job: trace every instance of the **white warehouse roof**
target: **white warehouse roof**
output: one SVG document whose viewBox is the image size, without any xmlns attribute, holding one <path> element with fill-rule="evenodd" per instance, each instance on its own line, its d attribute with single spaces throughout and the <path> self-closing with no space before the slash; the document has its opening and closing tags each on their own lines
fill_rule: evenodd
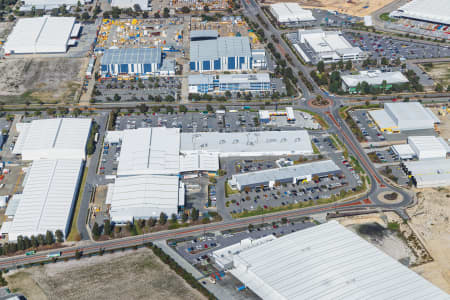
<svg viewBox="0 0 450 300">
<path fill-rule="evenodd" d="M 265 300 L 300 299 L 363 299 L 367 300 L 390 299 L 402 300 L 419 299 L 450 299 L 447 294 L 417 274 L 335 221 L 331 221 L 324 224 L 292 233 L 254 247 L 244 250 L 233 257 L 233 267 L 230 272 L 260 297 Z"/>
<path fill-rule="evenodd" d="M 379 70 L 375 70 L 373 71 L 360 71 L 360 73 L 356 75 L 345 75 L 341 76 L 341 77 L 345 84 L 349 87 L 356 87 L 359 83 L 366 82 L 370 85 L 381 85 L 384 80 L 388 84 L 394 84 L 407 83 L 408 79 L 399 71 L 391 72 L 382 72 Z"/>
<path fill-rule="evenodd" d="M 230 184 L 240 187 L 255 185 L 268 182 L 275 182 L 275 181 L 293 178 L 310 180 L 313 175 L 325 174 L 342 171 L 332 160 L 326 160 L 324 161 L 320 161 L 284 167 L 252 172 L 233 175 Z"/>
<path fill-rule="evenodd" d="M 150 0 L 112 0 L 111 5 L 111 7 L 117 7 L 121 9 L 126 8 L 130 8 L 134 9 L 134 5 L 137 4 L 138 4 L 142 11 L 143 10 L 144 11 L 149 10 L 149 6 L 148 4 Z"/>
<path fill-rule="evenodd" d="M 295 130 L 291 131 L 273 131 L 251 132 L 234 132 L 228 133 L 212 132 L 182 133 L 180 151 L 187 153 L 199 151 L 213 152 L 218 153 L 220 157 L 259 155 L 283 155 L 306 154 L 312 154 L 313 151 L 308 132 L 305 130 Z"/>
<path fill-rule="evenodd" d="M 178 214 L 178 206 L 184 206 L 184 187 L 177 176 L 141 175 L 136 176 L 124 177 L 116 178 L 115 183 L 108 186 L 108 190 L 107 203 L 111 205 L 110 211 L 111 221 L 118 223 L 125 223 L 134 219 L 132 218 L 143 218 L 147 219 L 151 217 L 158 218 L 163 211 L 169 217 L 173 214 Z"/>
<path fill-rule="evenodd" d="M 180 130 L 177 128 L 156 127 L 158 128 L 143 128 L 127 130 L 122 131 L 121 139 L 122 143 L 117 174 L 118 176 L 129 175 L 149 174 L 164 175 L 174 175 L 178 173 L 180 168 L 179 154 L 180 140 Z M 113 138 L 119 137 L 117 133 Z"/>
<path fill-rule="evenodd" d="M 435 23 L 440 23 L 450 25 L 450 1 L 434 0 L 414 0 L 397 9 L 397 10 L 392 12 L 391 16 L 410 18 L 415 19 L 422 20 Z"/>
<path fill-rule="evenodd" d="M 22 18 L 18 20 L 15 26 L 10 34 L 4 47 L 6 53 L 26 54 L 35 53 L 63 53 L 67 51 L 67 44 L 71 34 L 75 21 L 75 17 L 60 17 L 42 16 L 44 17 L 28 18 Z"/>
<path fill-rule="evenodd" d="M 277 3 L 270 5 L 270 8 L 272 13 L 279 23 L 301 22 L 310 21 L 314 21 L 315 19 L 312 14 L 311 10 L 306 10 L 296 3 L 286 2 L 281 3 Z"/>
<path fill-rule="evenodd" d="M 383 110 L 369 111 L 370 116 L 371 116 L 380 128 L 396 128 L 401 131 L 406 130 L 434 129 L 434 124 L 440 122 L 438 118 L 428 108 L 424 108 L 420 102 L 401 102 L 399 103 L 386 103 Z"/>
<path fill-rule="evenodd" d="M 91 119 L 85 118 L 58 118 L 56 119 L 50 119 L 34 120 L 30 123 L 19 123 L 16 127 L 20 133 L 13 151 L 14 154 L 22 154 L 22 160 L 52 159 L 85 159 L 85 150 L 91 127 Z"/>
<path fill-rule="evenodd" d="M 405 166 L 411 174 L 415 178 L 418 188 L 429 187 L 450 186 L 450 159 L 430 159 L 428 160 L 424 160 L 404 162 Z"/>
<path fill-rule="evenodd" d="M 76 160 L 40 160 L 34 161 L 31 167 L 28 171 L 28 176 L 26 184 L 23 191 L 21 199 L 15 213 L 9 232 L 9 240 L 15 241 L 19 235 L 30 237 L 32 235 L 45 234 L 47 230 L 54 232 L 59 229 L 65 234 L 68 234 L 69 227 L 73 208 L 77 194 L 81 174 L 82 164 L 82 159 Z"/>
<path fill-rule="evenodd" d="M 447 154 L 450 150 L 448 144 L 442 138 L 433 136 L 409 136 L 408 139 L 408 143 L 414 151 L 418 159 L 429 159 L 442 158 L 446 158 Z"/>
<path fill-rule="evenodd" d="M 180 154 L 180 172 L 204 171 L 217 171 L 219 168 L 219 157 L 217 153 L 198 152 L 198 153 Z"/>
</svg>

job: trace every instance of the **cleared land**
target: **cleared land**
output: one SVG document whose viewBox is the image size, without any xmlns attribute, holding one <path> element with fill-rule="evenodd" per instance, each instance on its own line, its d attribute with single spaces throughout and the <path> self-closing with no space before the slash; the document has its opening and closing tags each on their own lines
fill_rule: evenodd
<svg viewBox="0 0 450 300">
<path fill-rule="evenodd" d="M 433 63 L 432 66 L 423 65 L 419 65 L 429 76 L 433 78 L 434 81 L 441 83 L 445 90 L 450 83 L 450 63 L 446 62 L 447 63 Z"/>
<path fill-rule="evenodd" d="M 349 1 L 343 0 L 298 0 L 291 2 L 296 2 L 303 7 L 308 8 L 316 8 L 333 11 L 337 11 L 340 13 L 344 13 L 350 15 L 356 16 L 360 16 L 360 17 L 369 15 L 381 8 L 385 6 L 394 1 L 395 0 L 353 0 Z M 272 1 L 275 2 L 286 2 L 281 0 L 279 1 Z"/>
<path fill-rule="evenodd" d="M 425 189 L 418 189 L 415 191 L 418 199 L 418 205 L 406 210 L 411 217 L 410 226 L 421 236 L 434 261 L 414 268 L 412 269 L 446 292 L 450 294 L 450 198 L 450 188 L 429 188 Z"/>
<path fill-rule="evenodd" d="M 62 101 L 67 102 L 73 101 L 74 95 L 80 86 L 82 81 L 82 66 L 86 64 L 87 58 L 58 58 L 54 57 L 48 58 L 40 58 L 22 57 L 20 58 L 10 58 L 0 61 L 0 101 L 7 103 L 20 103 L 38 101 L 53 103 Z"/>
<path fill-rule="evenodd" d="M 447 140 L 449 140 L 450 138 L 450 114 L 448 113 L 445 115 L 440 115 L 439 113 L 439 109 L 435 108 L 431 108 L 431 109 L 436 116 L 440 119 L 440 123 L 438 127 L 440 131 L 440 136 Z"/>
<path fill-rule="evenodd" d="M 193 289 L 173 271 L 156 257 L 151 250 L 144 248 L 136 251 L 132 250 L 88 258 L 84 258 L 78 261 L 62 262 L 33 268 L 17 272 L 7 276 L 10 289 L 14 291 L 21 292 L 30 300 L 53 299 L 157 299 L 165 300 L 186 299 L 206 299 L 200 293 Z"/>
</svg>

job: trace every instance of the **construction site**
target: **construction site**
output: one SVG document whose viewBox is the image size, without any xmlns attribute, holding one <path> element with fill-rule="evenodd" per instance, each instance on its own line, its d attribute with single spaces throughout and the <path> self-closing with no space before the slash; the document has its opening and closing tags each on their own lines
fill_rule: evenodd
<svg viewBox="0 0 450 300">
<path fill-rule="evenodd" d="M 202 0 L 198 1 L 188 0 L 166 0 L 167 4 L 165 2 L 165 7 L 170 7 L 179 10 L 184 7 L 188 7 L 192 11 L 203 11 L 206 5 L 210 11 L 224 11 L 232 6 L 231 5 L 229 0 Z"/>
<path fill-rule="evenodd" d="M 329 0 L 298 0 L 294 2 L 299 4 L 304 8 L 314 8 L 332 11 L 334 11 L 338 13 L 342 13 L 354 16 L 358 16 L 361 17 L 369 15 L 381 8 L 393 2 L 393 0 Z M 285 2 L 283 1 L 273 1 L 270 3 Z M 269 2 L 264 2 L 265 4 L 269 4 Z"/>
</svg>

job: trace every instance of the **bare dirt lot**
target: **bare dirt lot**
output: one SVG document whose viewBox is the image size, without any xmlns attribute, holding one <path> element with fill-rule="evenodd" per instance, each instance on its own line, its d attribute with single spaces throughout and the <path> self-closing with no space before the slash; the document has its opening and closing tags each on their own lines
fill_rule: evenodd
<svg viewBox="0 0 450 300">
<path fill-rule="evenodd" d="M 308 8 L 316 8 L 333 11 L 337 11 L 340 13 L 344 13 L 349 15 L 358 16 L 366 16 L 371 14 L 375 11 L 385 6 L 394 1 L 395 0 L 354 0 L 350 1 L 344 0 L 299 0 L 295 1 L 288 1 L 291 2 L 296 2 L 303 7 Z M 272 1 L 275 2 L 286 2 L 285 1 L 278 1 Z"/>
<path fill-rule="evenodd" d="M 83 58 L 58 58 L 54 57 L 48 58 L 40 58 L 22 57 L 20 58 L 10 58 L 0 61 L 0 100 L 7 103 L 23 103 L 26 101 L 40 101 L 53 103 L 62 101 L 67 102 L 73 101 L 74 94 L 81 84 L 82 76 L 82 65 L 85 65 L 87 59 Z"/>
<path fill-rule="evenodd" d="M 437 108 L 431 108 L 431 109 L 436 116 L 440 119 L 440 123 L 438 126 L 440 132 L 440 136 L 446 140 L 449 140 L 450 138 L 450 113 L 446 113 L 445 115 L 439 113 L 439 109 Z"/>
<path fill-rule="evenodd" d="M 11 273 L 7 277 L 10 290 L 23 293 L 29 300 L 58 299 L 158 299 L 164 300 L 187 299 L 205 299 L 202 295 L 192 288 L 181 278 L 155 256 L 151 250 L 144 248 L 136 251 L 131 250 L 89 258 L 84 258 L 78 261 L 62 262 Z"/>
<path fill-rule="evenodd" d="M 450 63 L 446 62 L 447 63 L 433 63 L 431 67 L 429 66 L 420 65 L 420 66 L 429 76 L 433 78 L 434 81 L 441 83 L 445 90 L 450 83 Z"/>
<path fill-rule="evenodd" d="M 446 292 L 450 294 L 450 198 L 450 188 L 428 188 L 426 189 L 417 189 L 416 193 L 418 200 L 418 204 L 412 208 L 408 209 L 408 213 L 411 217 L 410 226 L 421 236 L 424 243 L 434 260 L 433 262 L 413 268 L 413 270 L 420 274 L 431 282 L 439 287 Z"/>
</svg>

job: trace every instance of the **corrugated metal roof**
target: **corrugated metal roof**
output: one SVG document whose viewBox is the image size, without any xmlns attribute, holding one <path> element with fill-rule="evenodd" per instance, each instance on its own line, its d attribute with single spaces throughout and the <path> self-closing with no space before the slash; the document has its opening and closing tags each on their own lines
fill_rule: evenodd
<svg viewBox="0 0 450 300">
<path fill-rule="evenodd" d="M 29 171 L 28 179 L 23 191 L 22 198 L 17 208 L 9 234 L 9 240 L 16 240 L 18 235 L 28 236 L 40 234 L 45 234 L 47 230 L 55 231 L 59 229 L 65 232 L 70 220 L 71 209 L 76 195 L 82 164 L 82 159 L 76 160 L 40 160 L 34 161 Z"/>
<path fill-rule="evenodd" d="M 445 158 L 449 149 L 448 144 L 441 138 L 433 136 L 408 136 L 408 145 L 409 143 L 416 153 L 419 159 L 428 158 L 426 159 L 435 158 Z"/>
<path fill-rule="evenodd" d="M 19 204 L 22 199 L 22 194 L 14 194 L 10 200 L 9 199 L 8 205 L 5 212 L 5 215 L 9 217 L 13 217 L 15 214 L 17 210 L 17 208 Z"/>
<path fill-rule="evenodd" d="M 410 161 L 404 162 L 405 165 L 414 177 L 416 180 L 418 187 L 446 186 L 450 186 L 450 159 L 444 159 L 431 159 L 415 161 Z"/>
<path fill-rule="evenodd" d="M 194 31 L 190 31 L 190 37 L 191 39 L 202 38 L 216 38 L 218 37 L 218 33 L 217 30 L 192 30 Z"/>
<path fill-rule="evenodd" d="M 270 83 L 270 77 L 269 73 L 256 73 L 252 74 L 227 74 L 219 75 L 219 83 L 242 83 L 261 82 L 265 82 Z"/>
<path fill-rule="evenodd" d="M 246 173 L 238 174 L 233 175 L 230 183 L 234 185 L 238 184 L 240 187 L 264 183 L 267 182 L 274 181 L 291 178 L 311 176 L 318 174 L 328 173 L 340 171 L 340 168 L 331 160 L 326 160 L 324 161 L 320 161 L 308 163 L 285 167 Z"/>
<path fill-rule="evenodd" d="M 12 153 L 21 154 L 24 160 L 47 159 L 85 158 L 85 149 L 90 130 L 92 120 L 87 118 L 57 118 L 55 119 L 50 119 L 34 120 L 30 123 L 18 126 L 17 127 L 20 133 Z"/>
<path fill-rule="evenodd" d="M 296 299 L 367 299 L 394 299 L 398 300 L 423 299 L 431 299 L 438 300 L 449 299 L 448 295 L 413 271 L 409 269 L 334 220 L 324 224 L 288 234 L 272 241 L 244 250 L 234 256 L 233 261 L 234 267 L 230 272 L 260 297 L 265 300 Z"/>
<path fill-rule="evenodd" d="M 116 64 L 156 64 L 161 65 L 161 50 L 158 46 L 157 48 L 135 48 L 113 49 L 106 49 L 101 59 L 101 65 Z"/>
<path fill-rule="evenodd" d="M 18 20 L 10 35 L 9 35 L 4 47 L 6 52 L 23 53 L 56 53 L 65 52 L 67 49 L 67 44 L 75 22 L 75 17 L 60 17 L 42 16 L 44 17 L 30 18 L 22 18 Z"/>
<path fill-rule="evenodd" d="M 247 57 L 251 56 L 250 42 L 248 37 L 221 37 L 215 40 L 193 41 L 190 42 L 190 61 L 214 60 L 218 58 L 227 57 Z"/>
<path fill-rule="evenodd" d="M 119 222 L 130 220 L 134 218 L 145 218 L 154 217 L 158 218 L 161 212 L 165 213 L 170 217 L 171 214 L 178 212 L 179 198 L 179 180 L 178 176 L 141 175 L 129 177 L 118 177 L 113 185 L 108 186 L 114 190 L 108 192 L 111 205 L 110 214 L 112 221 Z M 184 203 L 184 199 L 180 201 Z"/>
<path fill-rule="evenodd" d="M 352 87 L 356 87 L 359 83 L 366 82 L 370 85 L 381 85 L 385 80 L 387 84 L 394 84 L 407 83 L 408 79 L 399 71 L 393 72 L 382 72 L 378 70 L 373 71 L 362 71 L 356 75 L 342 75 L 341 77 L 347 86 Z"/>
<path fill-rule="evenodd" d="M 176 128 L 171 128 L 160 127 L 156 128 L 142 128 L 131 130 L 123 130 L 122 143 L 117 174 L 120 175 L 155 174 L 177 174 L 179 170 L 180 129 Z"/>
<path fill-rule="evenodd" d="M 140 6 L 141 10 L 149 10 L 149 4 L 148 6 L 149 0 L 112 0 L 111 5 L 111 7 L 126 8 L 133 8 L 134 10 L 134 5 L 137 4 Z"/>
<path fill-rule="evenodd" d="M 200 153 L 180 154 L 180 172 L 204 171 L 217 171 L 219 168 L 219 158 L 217 153 L 208 153 L 198 152 Z"/>
<path fill-rule="evenodd" d="M 297 22 L 310 21 L 314 21 L 315 19 L 312 14 L 312 11 L 303 9 L 301 6 L 296 3 L 285 2 L 283 3 L 279 3 L 271 4 L 270 7 L 278 22 Z"/>
<path fill-rule="evenodd" d="M 450 25 L 450 1 L 434 0 L 414 0 L 407 3 L 399 8 L 393 12 L 393 15 L 416 19 L 423 20 L 436 23 L 441 23 L 445 24 Z"/>
<path fill-rule="evenodd" d="M 181 138 L 181 144 L 180 148 L 182 152 L 204 151 L 219 153 L 220 156 L 249 155 L 306 154 L 313 153 L 311 142 L 308 134 L 306 130 L 294 130 L 292 131 L 273 131 L 251 132 L 234 132 L 228 133 L 222 132 L 210 132 L 182 133 Z"/>
</svg>

